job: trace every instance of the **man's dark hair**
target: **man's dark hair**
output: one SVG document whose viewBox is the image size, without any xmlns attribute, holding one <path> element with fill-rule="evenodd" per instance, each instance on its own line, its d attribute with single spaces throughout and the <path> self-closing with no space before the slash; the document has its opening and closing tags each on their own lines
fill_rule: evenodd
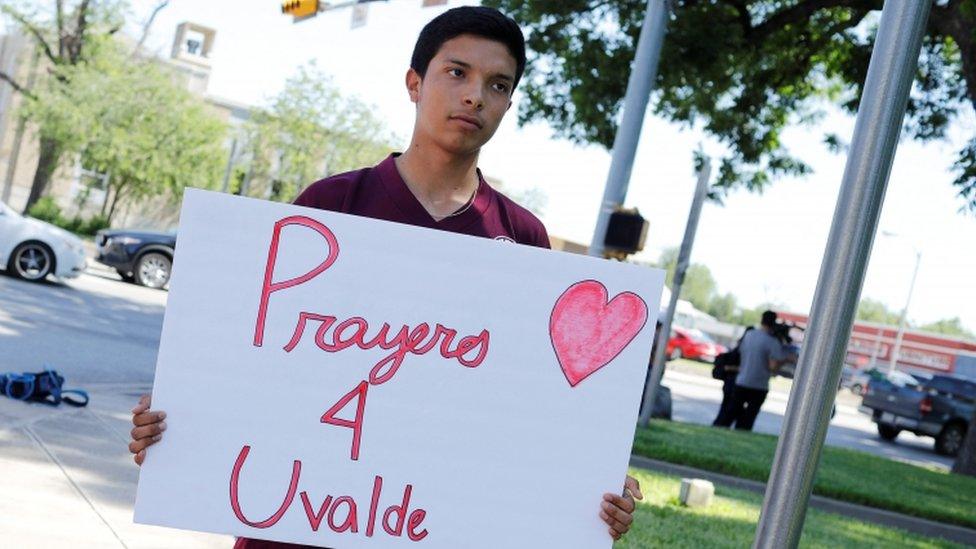
<svg viewBox="0 0 976 549">
<path fill-rule="evenodd" d="M 516 87 L 524 71 L 526 60 L 524 36 L 517 23 L 496 9 L 484 7 L 463 6 L 451 9 L 434 18 L 420 31 L 411 59 L 411 68 L 424 78 L 430 62 L 440 49 L 444 42 L 465 34 L 476 36 L 499 42 L 505 45 L 516 62 L 516 70 L 512 90 Z"/>
<path fill-rule="evenodd" d="M 777 321 L 777 315 L 774 311 L 768 310 L 762 313 L 761 321 L 761 325 L 771 327 L 775 325 Z"/>
</svg>

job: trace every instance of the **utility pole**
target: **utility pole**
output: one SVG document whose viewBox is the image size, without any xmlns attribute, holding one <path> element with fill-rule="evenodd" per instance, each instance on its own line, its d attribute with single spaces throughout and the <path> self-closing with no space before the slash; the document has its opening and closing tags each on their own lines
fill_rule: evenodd
<svg viewBox="0 0 976 549">
<path fill-rule="evenodd" d="M 688 266 L 702 207 L 707 194 L 711 168 L 710 161 L 707 157 L 700 169 L 697 184 L 678 257 L 671 288 L 670 300 L 665 319 L 657 336 L 655 351 L 652 361 L 652 367 L 645 388 L 643 403 L 638 419 L 639 425 L 646 426 L 649 422 L 653 411 L 655 398 L 662 377 L 667 354 L 666 350 L 672 323 L 680 293 Z"/>
</svg>

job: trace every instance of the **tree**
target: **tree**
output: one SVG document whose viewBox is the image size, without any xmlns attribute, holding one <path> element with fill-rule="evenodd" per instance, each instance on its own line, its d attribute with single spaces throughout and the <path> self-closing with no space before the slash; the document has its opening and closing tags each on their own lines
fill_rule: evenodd
<svg viewBox="0 0 976 549">
<path fill-rule="evenodd" d="M 708 267 L 697 263 L 691 263 L 687 268 L 681 290 L 680 296 L 690 302 L 699 310 L 706 311 L 715 295 L 717 290 L 717 285 Z M 667 271 L 665 283 L 669 288 L 673 288 L 673 279 L 679 252 L 679 248 L 668 248 L 663 250 L 659 258 L 657 266 Z"/>
<path fill-rule="evenodd" d="M 966 436 L 963 442 L 962 448 L 957 456 L 952 469 L 952 473 L 976 477 L 976 412 L 969 422 Z"/>
<path fill-rule="evenodd" d="M 942 319 L 919 327 L 920 330 L 925 331 L 943 334 L 951 336 L 976 340 L 976 334 L 975 334 L 962 325 L 961 319 L 957 317 L 946 319 Z"/>
<path fill-rule="evenodd" d="M 0 13 L 10 19 L 27 35 L 31 37 L 46 68 L 44 78 L 54 80 L 57 84 L 48 86 L 49 91 L 67 90 L 71 89 L 70 68 L 86 63 L 91 56 L 92 44 L 112 36 L 122 28 L 128 5 L 124 0 L 80 0 L 73 6 L 65 6 L 64 0 L 55 0 L 52 11 L 39 9 L 34 1 L 6 2 L 0 4 Z M 79 142 L 77 132 L 62 125 L 60 120 L 31 120 L 37 124 L 38 146 L 38 163 L 25 209 L 25 213 L 43 194 L 51 177 L 65 154 L 77 148 Z M 16 80 L 15 76 L 0 71 L 0 77 L 26 98 L 28 107 L 38 101 L 38 95 Z"/>
<path fill-rule="evenodd" d="M 856 314 L 856 318 L 860 320 L 885 324 L 897 325 L 900 321 L 900 313 L 890 310 L 883 302 L 869 298 L 863 298 L 860 302 Z"/>
<path fill-rule="evenodd" d="M 718 200 L 736 186 L 759 192 L 778 177 L 811 173 L 810 167 L 783 147 L 780 134 L 789 124 L 814 122 L 822 113 L 818 107 L 825 98 L 852 113 L 857 110 L 876 33 L 881 0 L 674 0 L 655 84 L 655 114 L 684 126 L 698 126 L 728 147 L 710 196 Z M 528 30 L 529 59 L 519 113 L 519 123 L 547 120 L 557 134 L 576 142 L 612 146 L 646 3 L 642 0 L 486 0 L 482 3 L 507 11 Z M 949 127 L 964 110 L 972 112 L 976 97 L 976 0 L 942 0 L 933 4 L 905 123 L 907 135 L 922 141 L 943 140 Z M 953 168 L 963 208 L 976 215 L 976 136 L 960 150 Z M 825 136 L 828 146 L 840 147 L 837 136 Z"/>
<path fill-rule="evenodd" d="M 247 187 L 238 192 L 268 197 L 274 200 L 290 201 L 308 184 L 324 177 L 376 163 L 392 151 L 395 139 L 370 107 L 355 98 L 343 96 L 330 77 L 312 63 L 300 68 L 295 76 L 289 78 L 282 92 L 272 99 L 269 106 L 256 112 L 247 129 L 247 146 L 250 177 Z"/>
<path fill-rule="evenodd" d="M 222 143 L 226 132 L 225 124 L 211 114 L 203 102 L 178 85 L 174 74 L 152 59 L 132 58 L 128 49 L 113 39 L 101 38 L 98 43 L 90 46 L 91 56 L 85 63 L 59 69 L 65 80 L 51 78 L 35 90 L 36 100 L 27 105 L 23 114 L 40 126 L 55 132 L 63 150 L 78 150 L 85 168 L 107 174 L 107 198 L 101 212 L 110 222 L 120 205 L 162 195 L 179 198 L 185 186 L 214 187 L 219 178 L 226 156 Z"/>
<path fill-rule="evenodd" d="M 724 322 L 734 322 L 738 308 L 737 298 L 731 293 L 726 293 L 720 295 L 716 294 L 711 300 L 705 310 L 707 313 Z"/>
</svg>

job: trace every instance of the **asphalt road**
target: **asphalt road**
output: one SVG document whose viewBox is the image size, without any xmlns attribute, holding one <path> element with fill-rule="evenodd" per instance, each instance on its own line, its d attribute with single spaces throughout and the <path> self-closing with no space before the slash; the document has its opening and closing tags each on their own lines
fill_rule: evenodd
<svg viewBox="0 0 976 549">
<path fill-rule="evenodd" d="M 122 282 L 112 271 L 92 268 L 79 278 L 65 282 L 29 283 L 0 274 L 0 371 L 39 371 L 46 365 L 55 368 L 65 376 L 69 387 L 151 384 L 153 375 L 167 293 Z M 902 433 L 894 444 L 878 439 L 874 424 L 856 409 L 856 398 L 842 393 L 836 417 L 832 420 L 827 437 L 827 444 L 860 450 L 881 456 L 945 469 L 951 466 L 952 461 L 932 452 L 932 440 Z M 664 383 L 673 390 L 674 420 L 709 425 L 716 414 L 721 397 L 721 385 L 707 375 L 707 366 L 682 366 L 667 370 Z M 756 423 L 756 431 L 778 435 L 785 411 L 787 395 L 781 382 L 775 384 Z"/>
<path fill-rule="evenodd" d="M 858 450 L 888 458 L 946 470 L 952 467 L 952 459 L 933 453 L 933 438 L 915 436 L 903 431 L 894 443 L 882 441 L 877 435 L 876 426 L 867 415 L 856 411 L 860 399 L 845 390 L 838 394 L 837 411 L 828 428 L 825 444 Z M 672 390 L 673 408 L 673 419 L 677 421 L 708 425 L 715 419 L 721 399 L 721 383 L 706 376 L 709 367 L 701 364 L 699 372 L 693 372 L 691 368 L 672 369 L 666 372 L 663 383 Z M 778 435 L 781 429 L 788 399 L 788 384 L 779 383 L 771 390 L 754 426 L 756 432 Z"/>
</svg>

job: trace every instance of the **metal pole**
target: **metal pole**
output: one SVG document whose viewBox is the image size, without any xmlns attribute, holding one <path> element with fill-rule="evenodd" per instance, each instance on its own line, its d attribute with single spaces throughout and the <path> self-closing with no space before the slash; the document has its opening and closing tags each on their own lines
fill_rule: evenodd
<svg viewBox="0 0 976 549">
<path fill-rule="evenodd" d="M 233 169 L 236 158 L 238 142 L 237 138 L 233 137 L 231 145 L 231 148 L 222 184 L 222 192 L 227 193 L 229 189 L 229 182 Z"/>
<path fill-rule="evenodd" d="M 884 333 L 884 328 L 879 326 L 875 339 L 875 343 L 870 360 L 869 365 L 872 368 L 876 366 L 877 360 L 880 350 Z"/>
<path fill-rule="evenodd" d="M 652 369 L 645 385 L 643 404 L 638 421 L 641 426 L 648 425 L 654 406 L 654 401 L 663 373 L 666 356 L 666 349 L 670 334 L 670 330 L 686 271 L 689 265 L 691 252 L 704 200 L 707 195 L 708 185 L 711 169 L 710 160 L 706 158 L 699 172 L 697 184 L 678 257 L 672 282 L 669 305 L 659 333 L 657 337 L 656 349 L 652 361 Z"/>
<path fill-rule="evenodd" d="M 776 549 L 798 546 L 813 482 L 828 425 L 830 414 L 875 232 L 914 74 L 932 0 L 888 0 L 884 5 L 863 91 L 851 145 L 814 298 L 809 323 L 766 492 L 753 548 Z"/>
<path fill-rule="evenodd" d="M 637 44 L 634 65 L 629 78 L 623 109 L 623 118 L 614 138 L 611 164 L 589 252 L 591 256 L 603 256 L 604 244 L 610 216 L 625 200 L 644 116 L 657 73 L 658 63 L 663 42 L 669 10 L 667 0 L 648 0 L 644 20 Z"/>
<path fill-rule="evenodd" d="M 890 373 L 896 369 L 904 334 L 906 327 L 908 309 L 911 301 L 914 287 L 917 277 L 921 256 L 921 252 L 916 249 L 916 261 L 906 303 L 901 313 L 898 330 L 891 355 L 888 371 Z"/>
</svg>

